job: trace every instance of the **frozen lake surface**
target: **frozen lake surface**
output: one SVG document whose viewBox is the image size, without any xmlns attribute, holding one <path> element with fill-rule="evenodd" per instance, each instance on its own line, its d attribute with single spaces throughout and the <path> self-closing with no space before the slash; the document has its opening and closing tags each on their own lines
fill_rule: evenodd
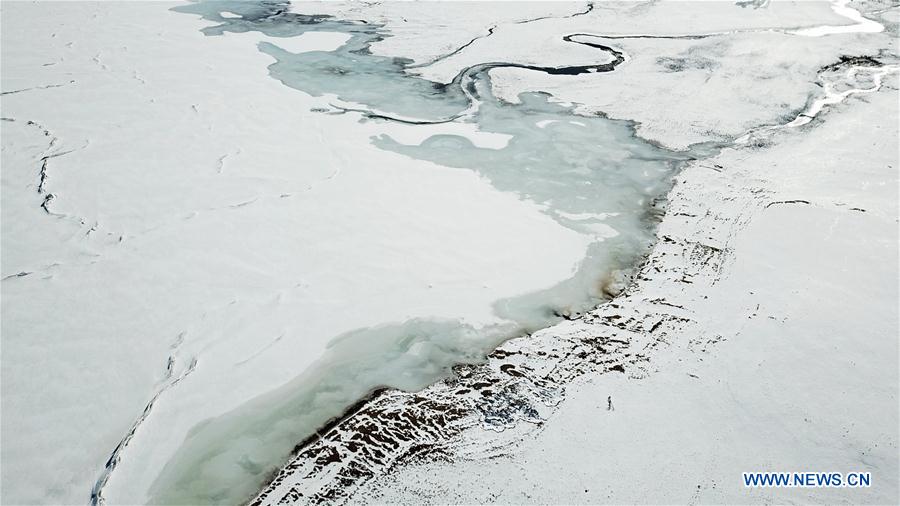
<svg viewBox="0 0 900 506">
<path fill-rule="evenodd" d="M 671 451 L 657 463 L 682 462 L 696 474 L 742 465 L 724 445 L 718 463 L 680 456 L 682 437 L 644 436 L 685 399 L 706 400 L 700 379 L 739 369 L 705 354 L 724 338 L 740 344 L 731 358 L 740 363 L 757 341 L 737 338 L 742 329 L 827 318 L 796 301 L 798 279 L 817 268 L 800 256 L 782 255 L 768 227 L 739 242 L 743 227 L 765 210 L 773 228 L 810 206 L 868 219 L 896 224 L 895 177 L 888 182 L 888 116 L 873 124 L 878 134 L 849 142 L 833 132 L 852 131 L 896 92 L 895 28 L 869 19 L 879 10 L 886 21 L 897 9 L 836 2 L 483 3 L 298 3 L 262 2 L 2 2 L 2 383 L 2 502 L 20 504 L 239 504 L 256 496 L 264 504 L 315 497 L 339 500 L 392 471 L 405 494 L 431 486 L 400 464 L 418 447 L 477 457 L 438 470 L 441 483 L 483 483 L 482 463 L 525 441 L 539 442 L 533 453 L 562 464 L 542 482 L 521 479 L 522 462 L 512 459 L 497 477 L 527 488 L 541 486 L 549 501 L 635 502 L 632 495 L 607 495 L 604 487 L 559 487 L 608 468 L 623 490 L 643 492 L 644 460 L 593 459 L 604 452 L 603 420 L 631 435 L 615 441 L 629 456 Z M 670 383 L 671 371 L 634 411 L 626 398 L 597 389 L 577 389 L 575 377 L 616 377 L 625 391 L 663 366 L 690 369 L 697 359 L 715 370 Z M 559 409 L 549 436 L 576 431 L 593 450 L 574 474 L 566 446 L 530 436 Z M 733 388 L 753 394 L 740 403 L 718 382 L 710 394 L 762 414 L 776 388 L 759 390 L 753 368 Z M 820 126 L 859 98 L 875 104 L 828 131 Z M 446 491 L 445 502 L 484 502 L 473 485 Z M 801 224 L 786 244 L 814 248 L 814 228 Z M 773 254 L 796 276 L 761 275 Z M 794 338 L 820 339 L 815 322 L 789 330 Z M 887 352 L 877 352 L 882 362 L 858 382 L 880 384 Z M 729 422 L 698 409 L 673 422 L 698 416 L 711 426 Z M 545 479 L 544 459 L 528 457 L 529 472 Z M 693 480 L 682 480 L 660 492 L 659 502 L 681 502 L 669 491 Z M 853 164 L 864 165 L 831 184 L 826 176 Z M 888 317 L 870 336 L 888 335 L 897 326 Z M 881 404 L 850 404 L 847 411 L 876 412 Z M 582 402 L 563 404 L 566 392 L 580 392 Z M 829 367 L 829 386 L 847 383 Z M 791 366 L 772 386 L 799 374 Z M 845 255 L 833 244 L 825 259 Z M 832 197 L 828 185 L 851 189 Z M 870 310 L 862 297 L 853 310 Z M 847 342 L 863 340 L 850 328 Z M 358 407 L 334 426 L 327 423 Z"/>
<path fill-rule="evenodd" d="M 153 487 L 153 500 L 162 503 L 235 501 L 247 496 L 294 445 L 375 387 L 388 386 L 415 391 L 443 376 L 452 364 L 476 361 L 505 339 L 535 330 L 590 309 L 616 290 L 616 272 L 630 268 L 650 244 L 654 200 L 668 188 L 676 162 L 690 155 L 671 153 L 635 137 L 630 123 L 576 115 L 571 105 L 555 103 L 546 94 L 524 94 L 516 105 L 492 97 L 488 72 L 493 68 L 525 66 L 494 62 L 466 68 L 449 84 L 439 84 L 406 73 L 411 61 L 370 54 L 369 45 L 390 35 L 383 27 L 367 23 L 285 12 L 283 5 L 207 2 L 173 9 L 179 12 L 199 14 L 218 25 L 203 30 L 206 35 L 258 32 L 268 37 L 258 49 L 276 60 L 268 68 L 272 78 L 315 97 L 328 97 L 328 105 L 311 114 L 344 114 L 349 122 L 361 116 L 378 124 L 386 132 L 372 138 L 373 146 L 411 158 L 473 172 L 493 188 L 521 200 L 555 222 L 554 232 L 582 245 L 581 258 L 573 265 L 570 251 L 551 246 L 552 263 L 568 274 L 544 287 L 529 269 L 502 267 L 495 273 L 505 279 L 517 279 L 539 289 L 508 294 L 478 309 L 491 315 L 487 320 L 454 300 L 440 310 L 458 319 L 437 318 L 429 314 L 354 331 L 330 340 L 322 357 L 289 384 L 194 429 Z M 279 41 L 321 32 L 349 34 L 349 39 L 333 50 L 295 52 L 279 46 Z M 416 232 L 411 240 L 442 244 L 451 258 L 467 258 L 474 253 L 468 240 L 447 240 L 443 223 L 432 223 Z M 598 64 L 570 67 L 535 67 L 531 70 L 561 74 L 611 71 L 624 59 L 615 51 L 596 43 Z M 391 132 L 392 122 L 423 129 L 420 142 L 399 141 Z M 380 265 L 376 284 L 406 271 L 406 264 Z M 465 301 L 482 288 L 478 282 L 458 285 L 456 296 Z M 402 179 L 384 183 L 411 192 L 417 190 Z M 484 217 L 461 204 L 456 210 L 480 221 Z M 490 259 L 513 245 L 500 245 L 497 251 L 477 252 Z M 414 213 L 399 203 L 388 201 L 383 206 Z M 473 125 L 468 135 L 458 132 L 458 124 Z M 537 238 L 541 232 L 529 230 L 524 233 Z"/>
<path fill-rule="evenodd" d="M 53 476 L 50 491 L 21 472 L 4 472 L 4 490 L 17 501 L 77 501 L 87 497 L 84 481 L 92 474 L 94 502 L 237 503 L 253 495 L 297 444 L 378 386 L 417 390 L 447 375 L 453 364 L 478 362 L 499 343 L 587 311 L 621 290 L 630 270 L 650 245 L 662 197 L 678 164 L 694 154 L 668 151 L 635 137 L 632 123 L 574 112 L 574 106 L 533 91 L 507 103 L 493 96 L 489 71 L 505 67 L 553 75 L 613 72 L 625 56 L 586 35 L 570 34 L 563 43 L 583 48 L 590 61 L 550 66 L 492 61 L 466 67 L 448 84 L 413 76 L 411 60 L 371 54 L 370 45 L 391 36 L 380 24 L 289 11 L 285 3 L 216 2 L 174 6 L 72 3 L 51 12 L 45 4 L 4 6 L 3 200 L 4 402 L 18 414 L 4 419 L 4 459 L 70 470 Z M 27 51 L 19 50 L 38 19 L 49 27 Z M 34 440 L 7 436 L 37 424 L 49 430 Z M 35 362 L 47 367 L 26 375 Z"/>
</svg>

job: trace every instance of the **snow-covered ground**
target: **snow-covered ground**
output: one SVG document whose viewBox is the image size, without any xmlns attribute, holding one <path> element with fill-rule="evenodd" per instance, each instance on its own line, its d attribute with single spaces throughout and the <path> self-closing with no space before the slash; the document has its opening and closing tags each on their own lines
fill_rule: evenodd
<svg viewBox="0 0 900 506">
<path fill-rule="evenodd" d="M 898 422 L 898 276 L 898 81 L 895 76 L 889 89 L 831 111 L 806 130 L 780 134 L 772 147 L 753 151 L 731 150 L 684 170 L 671 197 L 669 217 L 658 230 L 662 241 L 643 270 L 644 276 L 627 295 L 598 311 L 593 322 L 546 331 L 579 341 L 628 342 L 613 354 L 616 368 L 604 374 L 588 373 L 567 384 L 565 399 L 535 430 L 499 435 L 476 425 L 450 440 L 449 457 L 425 458 L 372 480 L 351 497 L 353 503 L 522 503 L 553 504 L 642 503 L 798 503 L 893 504 L 898 500 Z M 826 470 L 873 473 L 871 488 L 744 488 L 742 472 Z"/>
<path fill-rule="evenodd" d="M 4 503 L 238 502 L 253 495 L 300 441 L 307 441 L 257 501 L 322 499 L 385 502 L 896 502 L 898 493 L 897 80 L 896 7 L 874 3 L 774 2 L 761 8 L 723 3 L 453 3 L 300 3 L 266 21 L 243 23 L 260 8 L 242 2 L 216 2 L 213 10 L 162 3 L 2 3 L 2 499 Z M 649 236 L 676 159 L 712 155 L 712 143 L 725 150 L 689 165 L 672 191 L 653 251 L 628 292 L 588 315 L 504 344 L 485 365 L 457 366 L 453 377 L 422 390 L 456 363 L 475 363 L 502 340 L 560 319 L 541 310 L 569 316 L 621 289 L 628 266 Z M 870 489 L 749 491 L 740 486 L 740 471 L 872 471 Z M 295 14 L 331 14 L 351 25 L 277 23 Z M 405 390 L 383 390 L 313 439 L 314 431 L 381 385 Z M 420 125 L 377 118 L 442 117 L 460 110 L 454 122 Z M 418 77 L 464 85 L 436 99 Z M 599 201 L 573 183 L 581 177 L 603 189 Z M 579 163 L 641 176 L 595 176 Z M 603 70 L 567 75 L 546 69 L 593 65 Z M 498 169 L 526 166 L 534 184 Z M 371 54 L 348 51 L 370 39 Z"/>
<path fill-rule="evenodd" d="M 536 205 L 497 190 L 473 172 L 442 167 L 374 148 L 368 138 L 388 132 L 411 140 L 428 133 L 309 111 L 328 104 L 286 87 L 267 75 L 271 59 L 255 47 L 260 38 L 251 34 L 205 37 L 199 30 L 209 23 L 168 10 L 174 3 L 51 3 L 3 3 L 3 409 L 3 502 L 84 503 L 119 442 L 130 443 L 112 487 L 122 483 L 121 503 L 145 500 L 131 483 L 150 484 L 192 427 L 294 379 L 324 354 L 330 339 L 353 329 L 418 317 L 458 319 L 477 327 L 505 323 L 492 312 L 493 301 L 546 287 L 570 276 L 591 240 L 557 224 Z M 447 336 L 446 342 L 420 343 L 396 384 L 419 388 L 439 375 L 442 361 L 457 362 L 486 344 Z M 311 416 L 320 425 L 371 388 L 351 381 L 352 390 Z M 452 125 L 430 131 L 468 135 L 475 143 L 493 146 L 505 139 L 479 133 L 474 125 Z M 343 41 L 306 34 L 286 49 L 332 49 Z M 396 350 L 381 344 L 365 360 L 387 362 Z M 302 433 L 288 437 L 281 450 L 286 455 Z M 138 419 L 142 422 L 133 439 L 126 438 Z M 140 416 L 152 402 L 151 416 Z"/>
</svg>

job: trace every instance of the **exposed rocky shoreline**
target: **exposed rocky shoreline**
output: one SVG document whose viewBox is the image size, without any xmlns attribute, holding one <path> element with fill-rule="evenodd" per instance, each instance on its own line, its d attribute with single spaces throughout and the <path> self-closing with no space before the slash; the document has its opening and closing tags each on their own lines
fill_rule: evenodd
<svg viewBox="0 0 900 506">
<path fill-rule="evenodd" d="M 713 158 L 690 163 L 678 177 L 675 186 L 659 209 L 664 214 L 655 246 L 623 293 L 584 316 L 503 344 L 481 365 L 456 366 L 454 377 L 415 393 L 381 389 L 297 447 L 295 457 L 250 504 L 330 503 L 535 501 L 574 502 L 608 502 L 698 500 L 705 486 L 698 485 L 694 499 L 671 489 L 673 495 L 593 494 L 554 486 L 553 471 L 542 493 L 527 494 L 534 487 L 515 473 L 542 467 L 542 463 L 523 460 L 523 453 L 538 451 L 558 465 L 567 459 L 563 450 L 546 446 L 541 435 L 550 424 L 559 432 L 602 410 L 614 412 L 620 396 L 592 385 L 645 380 L 668 368 L 679 370 L 707 359 L 714 364 L 722 341 L 746 338 L 745 322 L 760 319 L 783 323 L 796 315 L 771 308 L 763 296 L 768 288 L 788 292 L 803 288 L 786 279 L 762 281 L 759 291 L 740 294 L 718 291 L 718 284 L 753 283 L 763 272 L 734 272 L 734 264 L 757 254 L 746 243 L 746 229 L 776 208 L 788 223 L 794 218 L 795 206 L 810 206 L 822 213 L 871 213 L 853 202 L 825 202 L 818 198 L 824 188 L 809 168 L 783 162 L 794 158 L 817 168 L 832 161 L 816 154 L 816 147 L 874 114 L 884 113 L 874 140 L 883 148 L 896 147 L 896 108 L 898 67 L 896 55 L 883 50 L 872 56 L 843 56 L 821 68 L 820 75 L 844 96 L 821 104 L 811 99 L 808 107 L 778 124 L 753 129 Z M 882 443 L 889 467 L 881 470 L 883 485 L 863 496 L 809 494 L 806 500 L 891 500 L 897 493 L 896 470 L 896 430 L 890 435 L 891 420 L 896 421 L 896 388 L 870 407 L 883 410 L 888 437 Z M 873 182 L 886 178 L 896 186 L 896 169 L 883 164 L 894 156 L 890 149 L 861 163 L 873 165 Z M 896 344 L 884 339 L 896 328 L 896 312 L 879 327 L 882 351 L 896 356 Z M 795 495 L 716 496 L 715 492 L 705 500 L 784 500 Z M 857 138 L 841 138 L 846 157 L 866 152 Z M 878 200 L 883 219 L 896 215 L 896 201 Z M 808 261 L 785 250 L 785 269 Z M 495 461 L 502 470 L 497 478 L 480 476 Z M 858 93 L 876 93 L 872 103 L 856 103 Z M 777 230 L 753 229 L 754 238 L 777 234 Z M 896 362 L 879 372 L 897 378 Z M 848 171 L 835 177 L 852 183 L 855 174 Z M 595 434 L 580 435 L 603 440 L 603 430 L 598 426 Z M 887 277 L 896 276 L 896 266 L 884 266 Z M 628 477 L 608 476 L 618 483 L 629 484 Z M 842 381 L 821 376 L 822 386 Z M 569 389 L 576 389 L 578 400 L 567 400 Z M 733 493 L 733 487 L 724 486 L 719 494 Z M 779 377 L 788 390 L 791 377 Z M 610 466 L 598 465 L 598 477 Z M 687 376 L 699 382 L 701 377 L 688 371 Z M 576 406 L 587 398 L 592 406 Z M 820 329 L 806 328 L 813 335 Z"/>
</svg>

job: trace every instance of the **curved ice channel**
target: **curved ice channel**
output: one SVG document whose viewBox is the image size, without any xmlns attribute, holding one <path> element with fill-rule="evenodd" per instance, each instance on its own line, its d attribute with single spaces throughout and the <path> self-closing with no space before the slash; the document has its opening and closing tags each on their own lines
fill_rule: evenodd
<svg viewBox="0 0 900 506">
<path fill-rule="evenodd" d="M 383 26 L 322 16 L 291 13 L 286 3 L 213 1 L 177 7 L 178 12 L 198 15 L 216 24 L 203 30 L 209 36 L 258 31 L 270 39 L 296 37 L 309 32 L 340 32 L 351 37 L 337 50 L 293 53 L 272 42 L 259 42 L 259 50 L 275 59 L 268 72 L 285 85 L 323 100 L 323 110 L 312 114 L 343 114 L 347 121 L 382 121 L 386 132 L 371 139 L 375 147 L 414 159 L 476 173 L 498 190 L 535 205 L 560 226 L 585 238 L 588 250 L 570 278 L 533 293 L 511 295 L 492 304 L 499 323 L 478 325 L 459 319 L 419 318 L 361 329 L 336 337 L 318 360 L 289 383 L 232 411 L 195 425 L 153 484 L 150 498 L 153 503 L 181 504 L 238 503 L 252 496 L 288 457 L 295 445 L 378 386 L 415 390 L 448 375 L 453 364 L 479 361 L 503 340 L 539 329 L 597 306 L 615 291 L 616 273 L 632 267 L 651 245 L 656 200 L 667 191 L 678 164 L 696 154 L 669 152 L 635 137 L 632 123 L 576 114 L 571 104 L 561 104 L 542 92 L 522 94 L 519 103 L 507 103 L 492 97 L 489 70 L 509 65 L 554 74 L 608 73 L 627 58 L 615 49 L 568 36 L 563 43 L 584 44 L 596 49 L 596 61 L 572 66 L 533 66 L 502 62 L 487 62 L 461 70 L 451 83 L 435 83 L 406 73 L 412 61 L 372 54 L 370 45 L 390 35 Z M 421 129 L 450 124 L 472 124 L 480 131 L 508 139 L 503 146 L 476 145 L 470 138 L 450 131 L 425 136 L 423 142 L 402 141 L 386 127 L 399 122 Z"/>
</svg>

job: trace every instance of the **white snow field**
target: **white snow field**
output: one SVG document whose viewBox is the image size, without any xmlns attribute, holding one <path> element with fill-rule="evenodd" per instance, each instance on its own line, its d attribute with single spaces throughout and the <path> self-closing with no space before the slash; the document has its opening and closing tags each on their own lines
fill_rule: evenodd
<svg viewBox="0 0 900 506">
<path fill-rule="evenodd" d="M 324 103 L 268 77 L 270 58 L 257 49 L 253 35 L 206 37 L 198 30 L 209 23 L 170 11 L 167 3 L 3 3 L 2 157 L 3 499 L 5 503 L 86 503 L 110 455 L 154 397 L 178 378 L 193 372 L 158 397 L 124 453 L 116 503 L 147 501 L 143 491 L 195 424 L 230 410 L 297 377 L 322 358 L 334 336 L 363 327 L 418 318 L 443 318 L 505 334 L 510 324 L 491 310 L 496 300 L 545 288 L 571 276 L 592 238 L 556 224 L 535 204 L 495 189 L 475 173 L 417 161 L 373 147 L 368 139 L 390 126 L 309 111 Z M 382 362 L 394 373 L 376 381 L 417 388 L 435 379 L 446 363 L 471 359 L 497 342 L 463 334 L 402 342 L 357 343 L 365 361 Z M 313 423 L 321 423 L 370 389 L 351 357 L 334 356 L 330 365 L 337 375 L 333 401 L 324 398 Z M 477 127 L 443 129 L 483 142 Z M 335 41 L 303 34 L 321 45 L 289 49 L 332 49 Z M 281 449 L 286 455 L 296 442 L 290 435 Z M 52 194 L 47 213 L 40 206 Z"/>
<path fill-rule="evenodd" d="M 374 57 L 370 73 L 345 85 L 328 69 L 309 75 L 303 66 L 337 56 L 364 65 L 347 51 L 361 40 L 316 24 L 312 32 L 203 34 L 201 29 L 219 24 L 170 9 L 175 4 L 110 2 L 34 3 L 3 3 L 3 256 L 3 499 L 13 503 L 147 502 L 237 502 L 253 495 L 299 441 L 377 386 L 418 389 L 447 374 L 450 365 L 478 360 L 503 340 L 590 308 L 616 289 L 603 280 L 642 252 L 650 237 L 642 213 L 667 186 L 675 157 L 632 136 L 630 126 L 596 117 L 589 129 L 566 109 L 535 95 L 530 109 L 507 118 L 498 103 L 484 103 L 487 131 L 472 122 L 414 125 L 362 120 L 360 113 L 322 114 L 335 104 L 399 108 L 406 116 L 468 110 L 463 94 L 445 100 L 416 92 L 433 88 L 429 82 L 384 70 L 393 60 Z M 374 137 L 398 151 L 430 139 L 467 158 L 438 165 L 375 146 Z M 608 145 L 590 163 L 611 166 L 593 176 L 584 162 L 556 181 L 557 168 L 585 149 L 587 137 Z M 239 27 L 262 6 L 218 2 L 198 7 Z M 517 178 L 508 162 L 532 160 L 535 179 Z M 298 92 L 269 76 L 300 81 Z M 330 86 L 351 98 L 327 93 Z"/>
<path fill-rule="evenodd" d="M 877 2 L 620 3 L 528 2 L 217 2 L 2 2 L 0 205 L 2 300 L 0 499 L 4 504 L 210 504 L 325 502 L 893 502 L 897 495 L 897 318 L 897 58 L 895 7 Z M 847 471 L 871 469 L 882 483 L 853 496 L 834 491 L 753 495 L 738 487 L 739 472 L 781 466 Z M 411 411 L 366 425 L 367 435 L 405 419 L 423 433 L 372 441 L 343 454 L 367 406 L 402 406 L 411 398 L 426 410 L 436 398 L 469 414 L 420 422 Z M 457 386 L 458 363 L 479 371 L 497 368 L 511 382 L 537 381 L 538 402 Z M 572 336 L 595 336 L 600 321 L 617 322 L 616 348 L 583 352 Z M 833 402 L 796 400 L 793 385 L 838 390 Z M 683 443 L 720 445 L 711 453 L 685 451 Z M 432 446 L 454 457 L 446 463 L 427 457 Z M 662 301 L 681 312 L 655 321 Z M 303 459 L 326 447 L 340 458 Z M 764 445 L 755 429 L 775 425 Z M 523 356 L 514 375 L 504 358 Z M 418 462 L 402 452 L 423 447 Z M 458 379 L 477 385 L 482 372 Z"/>
</svg>

